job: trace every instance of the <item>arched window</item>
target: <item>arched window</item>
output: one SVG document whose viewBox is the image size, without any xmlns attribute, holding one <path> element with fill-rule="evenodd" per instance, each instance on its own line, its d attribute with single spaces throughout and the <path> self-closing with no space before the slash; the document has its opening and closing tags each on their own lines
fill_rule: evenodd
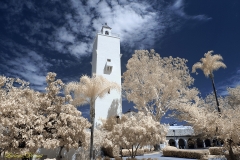
<svg viewBox="0 0 240 160">
<path fill-rule="evenodd" d="M 186 148 L 185 143 L 186 142 L 182 139 L 179 139 L 178 144 L 180 149 L 185 149 Z"/>
<path fill-rule="evenodd" d="M 109 32 L 107 31 L 105 31 L 105 35 L 109 35 Z"/>
<path fill-rule="evenodd" d="M 169 143 L 170 146 L 172 146 L 176 147 L 175 140 L 171 139 L 170 139 L 168 143 Z"/>
</svg>

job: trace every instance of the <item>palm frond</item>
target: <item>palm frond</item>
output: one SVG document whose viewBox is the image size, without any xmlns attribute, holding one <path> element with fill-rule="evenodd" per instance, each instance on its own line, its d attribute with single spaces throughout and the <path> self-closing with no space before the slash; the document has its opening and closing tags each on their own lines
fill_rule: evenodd
<svg viewBox="0 0 240 160">
<path fill-rule="evenodd" d="M 80 78 L 80 82 L 71 82 L 65 86 L 65 92 L 66 94 L 70 94 L 73 93 L 74 97 L 72 103 L 74 106 L 78 106 L 83 105 L 87 103 L 89 103 L 99 97 L 100 98 L 104 97 L 108 92 L 110 89 L 114 89 L 115 90 L 120 91 L 120 87 L 117 83 L 108 81 L 107 79 L 102 76 L 93 75 L 92 78 L 88 77 L 87 75 L 84 75 Z"/>
<path fill-rule="evenodd" d="M 192 73 L 195 73 L 196 71 L 196 69 L 202 69 L 202 65 L 203 66 L 201 62 L 199 62 L 195 63 L 192 67 Z"/>
<path fill-rule="evenodd" d="M 212 55 L 213 62 L 214 61 L 222 61 L 223 59 L 223 57 L 222 56 L 218 54 L 219 55 L 215 54 L 217 55 Z"/>
<path fill-rule="evenodd" d="M 222 68 L 226 68 L 226 65 L 222 62 L 219 61 L 214 63 L 214 67 L 212 68 L 213 72 L 215 70 L 217 70 L 222 67 Z"/>
<path fill-rule="evenodd" d="M 211 50 L 204 54 L 204 57 L 199 60 L 202 62 L 198 62 L 193 65 L 192 70 L 193 73 L 197 71 L 195 70 L 198 69 L 198 68 L 202 70 L 205 76 L 207 77 L 211 74 L 212 74 L 213 71 L 217 70 L 222 67 L 222 68 L 226 68 L 226 66 L 222 61 L 223 59 L 221 55 L 213 55 L 211 54 L 215 51 Z"/>
</svg>

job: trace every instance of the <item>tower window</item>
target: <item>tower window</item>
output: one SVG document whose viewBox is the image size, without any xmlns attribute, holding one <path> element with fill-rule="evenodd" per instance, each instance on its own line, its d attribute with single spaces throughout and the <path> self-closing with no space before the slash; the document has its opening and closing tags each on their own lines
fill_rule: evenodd
<svg viewBox="0 0 240 160">
<path fill-rule="evenodd" d="M 107 69 L 107 71 L 111 72 L 112 70 L 112 66 L 108 66 Z"/>
<path fill-rule="evenodd" d="M 111 62 L 111 59 L 107 59 L 108 62 Z"/>
<path fill-rule="evenodd" d="M 108 94 L 110 94 L 110 88 L 108 91 Z"/>
<path fill-rule="evenodd" d="M 105 35 L 109 35 L 109 32 L 107 31 L 105 31 Z"/>
</svg>

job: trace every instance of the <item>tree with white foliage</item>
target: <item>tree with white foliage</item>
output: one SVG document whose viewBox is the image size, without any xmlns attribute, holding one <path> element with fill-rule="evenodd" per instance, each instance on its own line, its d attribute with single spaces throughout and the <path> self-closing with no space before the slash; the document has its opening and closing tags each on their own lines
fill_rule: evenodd
<svg viewBox="0 0 240 160">
<path fill-rule="evenodd" d="M 227 96 L 227 100 L 229 104 L 232 109 L 240 109 L 237 107 L 240 107 L 240 85 L 235 88 L 228 88 L 228 91 L 229 95 Z"/>
<path fill-rule="evenodd" d="M 59 95 L 64 85 L 61 80 L 55 80 L 56 74 L 54 73 L 48 73 L 47 78 L 46 76 L 48 86 L 46 87 L 47 93 L 41 93 L 30 89 L 27 83 L 19 79 L 8 78 L 1 76 L 0 79 L 0 118 L 0 124 L 6 129 L 4 133 L 0 135 L 0 148 L 2 148 L 6 151 L 14 153 L 23 154 L 27 152 L 35 153 L 36 149 L 43 147 L 49 149 L 60 147 L 62 149 L 63 147 L 67 149 L 79 147 L 80 141 L 82 146 L 86 146 L 87 143 L 86 138 L 88 132 L 84 131 L 90 127 L 90 123 L 85 118 L 81 117 L 81 112 L 77 110 L 74 106 L 70 104 L 71 97 L 69 96 Z M 18 82 L 18 86 L 14 84 Z M 61 153 L 60 149 L 59 156 Z"/>
<path fill-rule="evenodd" d="M 106 140 L 106 136 L 107 132 L 106 131 L 101 129 L 100 127 L 96 127 L 94 131 L 94 141 L 93 145 L 94 153 L 93 157 L 96 157 L 101 155 L 102 147 L 107 143 Z M 87 147 L 83 148 L 82 147 L 78 149 L 76 153 L 79 155 L 77 155 L 79 159 L 83 160 L 87 160 L 89 159 L 90 149 L 89 151 L 90 145 L 88 142 Z M 87 138 L 87 141 L 90 142 L 90 133 Z"/>
<path fill-rule="evenodd" d="M 110 90 L 114 89 L 120 91 L 120 87 L 117 83 L 108 81 L 107 79 L 102 76 L 97 75 L 93 75 L 93 77 L 91 78 L 85 75 L 80 78 L 80 82 L 72 82 L 68 84 L 67 85 L 65 89 L 66 94 L 68 94 L 72 93 L 74 97 L 73 98 L 72 104 L 76 106 L 78 106 L 86 104 L 90 104 L 90 119 L 92 127 L 91 126 L 91 131 L 90 150 L 90 160 L 92 160 L 93 156 L 93 139 L 94 135 L 95 109 L 95 100 L 98 98 L 103 98 L 109 91 Z"/>
<path fill-rule="evenodd" d="M 124 148 L 129 149 L 132 159 L 136 156 L 137 150 L 141 147 L 148 145 L 154 145 L 161 142 L 165 142 L 166 138 L 166 135 L 168 131 L 168 126 L 166 125 L 162 125 L 158 122 L 153 119 L 152 116 L 146 114 L 142 112 L 138 112 L 136 115 L 132 116 L 123 115 L 118 123 L 116 122 L 116 118 L 114 117 L 103 121 L 103 125 L 102 128 L 106 130 L 108 133 L 106 139 L 108 143 L 104 145 L 109 145 L 113 147 L 116 146 L 120 146 Z"/>
<path fill-rule="evenodd" d="M 73 100 L 70 95 L 64 96 L 59 96 L 64 87 L 64 83 L 59 79 L 55 80 L 56 74 L 51 72 L 46 76 L 47 85 L 46 92 L 43 96 L 40 102 L 40 107 L 38 111 L 39 116 L 45 116 L 41 119 L 42 127 L 42 134 L 45 140 L 45 143 L 43 143 L 43 147 L 48 149 L 53 148 L 60 147 L 59 156 L 60 157 L 62 148 L 64 148 L 68 151 L 71 147 L 76 149 L 80 146 L 88 146 L 87 135 L 87 130 L 91 125 L 86 118 L 81 117 L 81 112 L 76 109 L 76 107 L 69 103 Z"/>
<path fill-rule="evenodd" d="M 132 57 L 128 60 L 126 72 L 123 75 L 123 89 L 127 99 L 135 104 L 135 108 L 146 113 L 151 113 L 155 120 L 159 121 L 163 115 L 167 112 L 168 109 L 174 109 L 176 106 L 183 105 L 187 102 L 191 101 L 198 93 L 197 89 L 189 87 L 194 83 L 194 79 L 190 76 L 188 68 L 186 65 L 187 60 L 180 58 L 166 57 L 162 57 L 153 50 L 149 51 L 145 50 L 136 50 Z"/>
<path fill-rule="evenodd" d="M 18 153 L 35 152 L 37 148 L 41 146 L 41 142 L 44 138 L 40 135 L 36 134 L 36 127 L 34 126 L 39 126 L 35 119 L 37 118 L 36 113 L 38 106 L 38 102 L 40 93 L 34 91 L 29 88 L 28 83 L 19 79 L 8 78 L 0 75 L 0 123 L 4 129 L 4 132 L 0 136 L 0 147 L 6 151 L 14 153 Z"/>
<path fill-rule="evenodd" d="M 240 107 L 239 100 L 240 88 L 239 86 L 235 88 L 228 88 L 229 95 L 225 97 L 219 97 L 219 106 L 221 110 L 221 116 L 219 116 L 219 112 L 215 109 L 215 105 L 214 101 L 215 97 L 214 95 L 209 95 L 204 99 L 196 98 L 194 103 L 190 103 L 184 106 L 180 106 L 177 110 L 174 115 L 176 117 L 180 120 L 183 120 L 189 123 L 194 128 L 194 132 L 201 135 L 209 138 L 210 137 L 220 139 L 224 141 L 224 146 L 228 151 L 231 160 L 236 160 L 236 157 L 234 155 L 234 150 L 239 149 L 238 146 L 240 142 Z M 216 127 L 218 129 L 216 132 Z"/>
</svg>

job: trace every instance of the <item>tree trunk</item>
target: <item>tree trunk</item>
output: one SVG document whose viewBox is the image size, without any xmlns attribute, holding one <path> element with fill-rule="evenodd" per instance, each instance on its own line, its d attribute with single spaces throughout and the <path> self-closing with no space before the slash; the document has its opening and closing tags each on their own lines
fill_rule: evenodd
<svg viewBox="0 0 240 160">
<path fill-rule="evenodd" d="M 94 128 L 95 114 L 95 109 L 93 105 L 93 104 L 89 107 L 92 109 L 90 109 L 91 123 L 92 124 L 91 129 L 91 133 L 90 148 L 90 160 L 93 160 L 93 142 L 94 132 Z"/>
<path fill-rule="evenodd" d="M 120 147 L 120 151 L 121 159 L 123 159 L 122 151 L 122 147 Z"/>
<path fill-rule="evenodd" d="M 134 155 L 133 148 L 133 144 L 132 147 L 132 153 L 131 158 L 134 158 L 134 156 L 133 153 Z"/>
<path fill-rule="evenodd" d="M 3 152 L 3 159 L 5 160 L 5 149 Z"/>
<path fill-rule="evenodd" d="M 60 159 L 58 160 L 62 159 L 61 152 L 63 148 L 63 146 L 60 146 L 59 155 L 58 153 L 57 159 Z"/>
<path fill-rule="evenodd" d="M 138 148 L 140 144 L 138 145 L 137 146 L 136 148 L 135 146 L 134 158 L 136 157 Z"/>
<path fill-rule="evenodd" d="M 219 104 L 216 91 L 214 81 L 213 74 L 210 74 L 210 78 L 211 80 L 214 93 L 217 105 L 218 112 L 221 113 L 221 111 L 219 107 Z"/>
<path fill-rule="evenodd" d="M 231 160 L 236 160 L 235 156 L 232 149 L 232 142 L 233 141 L 229 140 L 229 148 L 230 146 L 229 151 L 229 156 Z"/>
</svg>

